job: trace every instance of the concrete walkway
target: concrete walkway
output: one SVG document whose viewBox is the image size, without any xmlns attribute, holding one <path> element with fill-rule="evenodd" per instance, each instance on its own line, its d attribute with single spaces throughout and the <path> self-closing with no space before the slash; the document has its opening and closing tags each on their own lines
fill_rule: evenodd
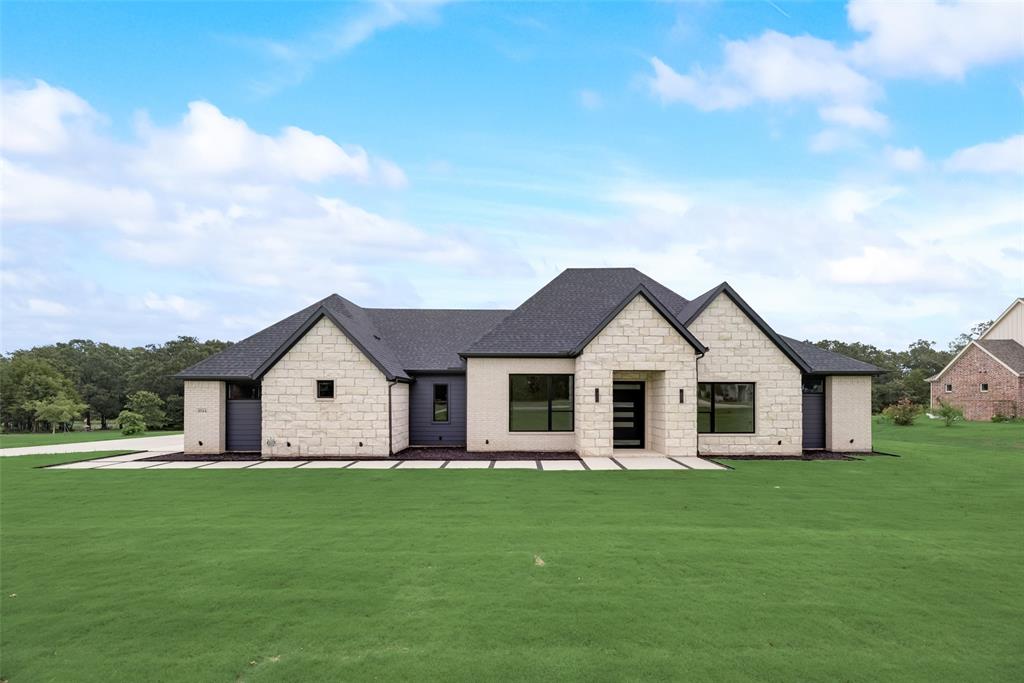
<svg viewBox="0 0 1024 683">
<path fill-rule="evenodd" d="M 135 451 L 175 452 L 183 450 L 184 442 L 183 434 L 170 435 L 83 442 L 51 445 L 0 449 L 0 457 L 26 455 L 110 451 L 120 450 Z M 140 457 L 147 457 L 156 453 L 148 453 Z"/>
<path fill-rule="evenodd" d="M 201 469 L 344 469 L 368 470 L 457 469 L 523 469 L 539 471 L 634 470 L 724 470 L 728 469 L 711 461 L 696 457 L 667 458 L 663 456 L 652 457 L 594 458 L 588 457 L 581 460 L 403 460 L 255 460 L 209 461 L 152 461 L 143 459 L 162 454 L 155 451 L 108 457 L 54 466 L 46 469 L 109 469 L 113 470 L 132 469 L 162 470 Z"/>
</svg>

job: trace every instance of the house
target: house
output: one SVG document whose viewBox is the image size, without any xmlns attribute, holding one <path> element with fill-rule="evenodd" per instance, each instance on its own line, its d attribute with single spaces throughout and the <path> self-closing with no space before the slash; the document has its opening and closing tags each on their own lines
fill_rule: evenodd
<svg viewBox="0 0 1024 683">
<path fill-rule="evenodd" d="M 940 400 L 961 408 L 967 420 L 989 420 L 996 414 L 1011 417 L 1020 416 L 1024 410 L 1024 298 L 1017 298 L 978 339 L 967 344 L 942 371 L 929 379 L 931 405 L 937 407 Z"/>
<path fill-rule="evenodd" d="M 187 452 L 259 451 L 264 456 L 391 456 L 410 446 L 465 446 L 468 451 L 572 451 L 585 456 L 656 452 L 665 455 L 725 454 L 794 455 L 808 449 L 871 451 L 871 383 L 876 367 L 778 334 L 725 282 L 690 301 L 633 268 L 567 269 L 514 310 L 425 310 L 365 308 L 334 294 L 179 373 L 185 387 L 185 447 Z"/>
</svg>

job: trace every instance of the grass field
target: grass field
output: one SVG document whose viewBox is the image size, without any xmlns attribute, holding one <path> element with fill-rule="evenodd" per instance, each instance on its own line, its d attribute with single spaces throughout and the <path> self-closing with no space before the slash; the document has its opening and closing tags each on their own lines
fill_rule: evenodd
<svg viewBox="0 0 1024 683">
<path fill-rule="evenodd" d="M 962 424 L 949 428 L 928 421 L 909 428 L 876 426 L 876 448 L 900 455 L 845 462 L 734 462 L 735 472 L 351 471 L 42 471 L 32 467 L 61 460 L 58 456 L 0 458 L 2 678 L 12 681 L 295 681 L 385 679 L 494 680 L 498 679 L 887 680 L 1019 680 L 1024 644 L 1024 429 L 1020 425 Z"/>
<path fill-rule="evenodd" d="M 86 431 L 47 433 L 0 433 L 0 448 L 14 448 L 87 442 L 151 436 L 158 436 L 183 433 L 179 431 L 152 431 L 127 437 L 116 430 Z"/>
</svg>

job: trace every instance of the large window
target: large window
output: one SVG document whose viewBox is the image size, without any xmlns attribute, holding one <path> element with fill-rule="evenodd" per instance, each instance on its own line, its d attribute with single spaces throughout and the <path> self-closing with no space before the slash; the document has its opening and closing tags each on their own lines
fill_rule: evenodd
<svg viewBox="0 0 1024 683">
<path fill-rule="evenodd" d="M 753 433 L 755 422 L 755 383 L 698 383 L 698 433 L 734 434 L 739 433 Z"/>
<path fill-rule="evenodd" d="M 433 413 L 432 421 L 435 423 L 449 423 L 449 405 L 448 396 L 449 384 L 433 384 Z"/>
<path fill-rule="evenodd" d="M 546 431 L 565 432 L 573 431 L 573 405 L 574 379 L 573 375 L 557 375 L 536 374 L 532 375 L 510 375 L 510 406 L 509 427 L 510 431 L 521 431 L 542 432 Z"/>
</svg>

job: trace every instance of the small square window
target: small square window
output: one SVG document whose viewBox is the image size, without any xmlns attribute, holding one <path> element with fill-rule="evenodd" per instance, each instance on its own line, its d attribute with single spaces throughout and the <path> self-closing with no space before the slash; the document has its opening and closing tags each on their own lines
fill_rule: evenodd
<svg viewBox="0 0 1024 683">
<path fill-rule="evenodd" d="M 951 384 L 945 384 L 945 393 L 951 393 L 953 390 L 953 385 Z"/>
<path fill-rule="evenodd" d="M 334 380 L 319 380 L 317 383 L 317 399 L 330 399 L 334 398 Z"/>
<path fill-rule="evenodd" d="M 989 391 L 989 387 L 988 383 L 981 383 L 980 387 L 980 391 L 983 392 L 987 392 Z"/>
</svg>

